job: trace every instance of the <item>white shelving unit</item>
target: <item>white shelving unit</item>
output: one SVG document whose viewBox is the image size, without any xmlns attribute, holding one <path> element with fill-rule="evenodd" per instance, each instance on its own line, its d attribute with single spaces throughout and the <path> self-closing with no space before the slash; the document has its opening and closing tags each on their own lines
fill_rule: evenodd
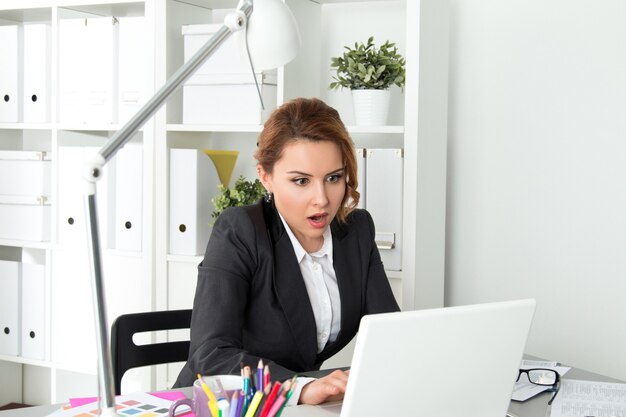
<svg viewBox="0 0 626 417">
<path fill-rule="evenodd" d="M 361 148 L 404 148 L 402 271 L 389 271 L 390 281 L 403 310 L 443 305 L 443 271 L 445 200 L 447 67 L 447 2 L 439 0 L 393 0 L 363 1 L 286 0 L 298 22 L 304 43 L 296 60 L 277 70 L 277 104 L 301 96 L 322 98 L 339 111 L 357 146 Z M 137 140 L 142 146 L 142 234 L 140 251 L 121 251 L 105 245 L 105 274 L 110 318 L 131 311 L 191 308 L 195 288 L 196 268 L 202 257 L 168 254 L 169 189 L 169 150 L 173 148 L 240 150 L 233 176 L 255 177 L 254 148 L 261 125 L 182 125 L 182 89 L 144 126 Z M 61 147 L 101 146 L 120 125 L 58 123 L 59 92 L 58 88 L 59 20 L 71 16 L 143 16 L 147 35 L 145 73 L 153 92 L 183 63 L 182 24 L 220 23 L 227 10 L 236 6 L 236 0 L 146 0 L 142 1 L 102 0 L 4 0 L 0 6 L 0 25 L 45 22 L 51 25 L 52 79 L 51 120 L 44 124 L 0 123 L 0 150 L 44 150 L 52 152 L 52 190 L 58 194 L 63 170 L 57 156 Z M 64 244 L 61 238 L 67 220 L 62 217 L 59 203 L 53 194 L 51 242 L 0 241 L 0 259 L 19 258 L 24 250 L 39 252 L 46 265 L 46 358 L 40 361 L 5 355 L 0 356 L 0 362 L 21 364 L 25 388 L 36 378 L 38 394 L 24 390 L 24 400 L 32 402 L 64 401 L 68 396 L 93 395 L 96 386 L 92 315 L 87 260 L 83 246 Z M 342 53 L 343 46 L 372 37 L 381 42 L 387 39 L 394 40 L 407 60 L 407 84 L 403 91 L 393 88 L 389 126 L 355 127 L 349 91 L 330 91 L 327 87 L 331 80 L 330 57 Z M 131 376 L 142 383 L 141 389 L 164 389 L 175 380 L 179 367 L 162 367 L 154 374 L 140 372 Z"/>
<path fill-rule="evenodd" d="M 50 60 L 49 119 L 44 123 L 0 122 L 0 150 L 32 150 L 49 152 L 52 160 L 51 191 L 52 202 L 50 241 L 32 242 L 10 239 L 0 240 L 0 259 L 23 261 L 27 258 L 45 266 L 44 310 L 45 356 L 37 359 L 12 355 L 0 355 L 0 360 L 12 374 L 5 377 L 23 381 L 22 398 L 6 399 L 35 404 L 66 401 L 69 397 L 95 395 L 97 387 L 96 376 L 95 336 L 90 278 L 86 248 L 85 216 L 80 195 L 80 181 L 76 179 L 76 189 L 62 183 L 67 177 L 67 166 L 82 163 L 74 158 L 82 148 L 99 148 L 122 125 L 115 123 L 92 123 L 58 122 L 61 99 L 59 80 L 60 22 L 65 19 L 113 17 L 119 18 L 136 17 L 143 18 L 148 29 L 144 70 L 150 86 L 155 85 L 151 70 L 154 59 L 154 12 L 157 3 L 140 1 L 98 1 L 88 0 L 66 1 L 8 1 L 0 4 L 0 25 L 46 24 L 49 28 L 48 49 Z M 153 234 L 154 177 L 152 171 L 154 151 L 150 140 L 142 140 L 154 136 L 154 122 L 148 122 L 134 140 L 146 143 L 142 148 L 143 169 L 135 174 L 142 179 L 141 197 L 143 221 L 148 227 L 142 227 L 141 250 L 117 250 L 114 241 L 103 242 L 104 267 L 107 278 L 108 311 L 110 320 L 122 313 L 153 309 L 153 278 L 154 257 Z M 101 225 L 112 221 L 111 209 L 100 214 Z M 99 198 L 106 201 L 111 193 L 100 190 Z M 145 373 L 137 373 L 137 379 L 146 379 Z M 71 223 L 66 215 L 71 211 Z"/>
</svg>

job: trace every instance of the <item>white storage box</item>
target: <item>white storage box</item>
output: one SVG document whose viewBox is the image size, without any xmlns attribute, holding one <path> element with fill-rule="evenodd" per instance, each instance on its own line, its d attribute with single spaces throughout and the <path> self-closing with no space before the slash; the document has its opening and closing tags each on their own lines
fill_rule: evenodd
<svg viewBox="0 0 626 417">
<path fill-rule="evenodd" d="M 32 241 L 41 242 L 50 240 L 50 228 L 51 214 L 49 202 L 45 197 L 36 197 L 4 196 L 0 195 L 0 233 L 0 239 Z"/>
<path fill-rule="evenodd" d="M 5 179 L 0 182 L 0 195 L 41 196 L 50 196 L 50 188 L 51 162 L 46 152 L 28 151 L 0 151 L 0 178 Z"/>
<path fill-rule="evenodd" d="M 261 124 L 276 106 L 276 72 L 255 74 L 263 98 L 264 110 L 259 98 L 249 62 L 244 51 L 240 51 L 232 35 L 224 41 L 187 82 L 183 88 L 183 124 Z M 199 25 L 183 25 L 182 32 L 184 39 L 184 58 L 187 62 L 220 28 L 223 24 L 203 24 Z"/>
<path fill-rule="evenodd" d="M 276 108 L 276 78 L 266 74 L 257 74 L 257 79 L 262 95 L 265 109 L 262 108 L 252 74 L 196 74 L 190 78 L 183 88 L 183 124 L 259 124 L 263 123 L 271 111 Z"/>
<path fill-rule="evenodd" d="M 241 57 L 240 51 L 235 42 L 235 36 L 230 36 L 223 42 L 194 74 L 225 74 L 246 73 L 251 74 L 252 71 L 248 60 Z M 182 34 L 184 38 L 184 59 L 186 63 L 220 28 L 222 24 L 200 24 L 196 25 L 182 25 Z"/>
</svg>

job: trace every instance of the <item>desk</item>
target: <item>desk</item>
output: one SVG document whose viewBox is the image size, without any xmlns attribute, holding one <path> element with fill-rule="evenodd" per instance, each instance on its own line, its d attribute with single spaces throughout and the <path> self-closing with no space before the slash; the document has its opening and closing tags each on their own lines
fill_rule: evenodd
<svg viewBox="0 0 626 417">
<path fill-rule="evenodd" d="M 551 399 L 552 392 L 544 392 L 524 402 L 511 401 L 509 408 L 510 413 L 518 417 L 545 417 L 548 406 L 547 402 Z M 584 380 L 606 382 L 613 382 L 622 383 L 625 381 L 622 381 L 586 371 L 575 368 L 571 368 L 561 379 Z"/>
<path fill-rule="evenodd" d="M 509 412 L 517 417 L 545 417 L 548 405 L 546 405 L 552 393 L 542 393 L 524 402 L 518 402 L 512 401 L 509 408 Z M 53 404 L 12 410 L 0 411 L 0 417 L 43 417 L 61 408 L 60 404 Z M 571 368 L 566 374 L 563 379 L 587 380 L 609 382 L 624 382 L 618 380 L 575 368 Z M 324 415 L 323 409 L 309 406 L 287 407 L 280 417 L 315 417 Z M 191 388 L 178 389 L 187 395 L 191 395 Z M 316 376 L 325 371 L 321 371 L 318 373 L 307 373 L 307 375 Z"/>
</svg>

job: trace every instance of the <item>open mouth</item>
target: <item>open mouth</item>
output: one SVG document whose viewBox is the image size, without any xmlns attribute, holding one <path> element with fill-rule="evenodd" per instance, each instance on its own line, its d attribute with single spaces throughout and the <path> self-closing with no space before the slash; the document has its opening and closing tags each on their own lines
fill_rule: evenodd
<svg viewBox="0 0 626 417">
<path fill-rule="evenodd" d="M 328 216 L 328 214 L 324 213 L 319 213 L 321 214 L 316 214 L 308 217 L 308 219 L 312 222 L 317 224 L 322 223 L 324 223 Z"/>
</svg>

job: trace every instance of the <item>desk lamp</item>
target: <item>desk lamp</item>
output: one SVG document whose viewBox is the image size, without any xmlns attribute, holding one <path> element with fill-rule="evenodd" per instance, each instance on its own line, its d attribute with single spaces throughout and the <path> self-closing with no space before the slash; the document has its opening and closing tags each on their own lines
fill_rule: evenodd
<svg viewBox="0 0 626 417">
<path fill-rule="evenodd" d="M 99 393 L 104 403 L 101 408 L 103 416 L 116 416 L 113 376 L 102 271 L 100 240 L 97 221 L 96 202 L 96 182 L 100 179 L 103 167 L 130 139 L 133 134 L 164 104 L 168 97 L 202 65 L 231 34 L 235 34 L 237 45 L 246 51 L 253 70 L 267 70 L 281 66 L 294 59 L 300 44 L 300 38 L 294 17 L 291 12 L 281 0 L 241 0 L 237 6 L 236 10 L 225 17 L 223 26 L 210 38 L 196 54 L 173 74 L 166 82 L 127 123 L 108 140 L 91 161 L 85 165 L 82 175 L 85 185 L 86 204 L 89 218 L 88 229 L 88 239 L 92 284 L 92 289 L 96 322 L 96 336 L 98 360 L 98 375 Z"/>
</svg>

